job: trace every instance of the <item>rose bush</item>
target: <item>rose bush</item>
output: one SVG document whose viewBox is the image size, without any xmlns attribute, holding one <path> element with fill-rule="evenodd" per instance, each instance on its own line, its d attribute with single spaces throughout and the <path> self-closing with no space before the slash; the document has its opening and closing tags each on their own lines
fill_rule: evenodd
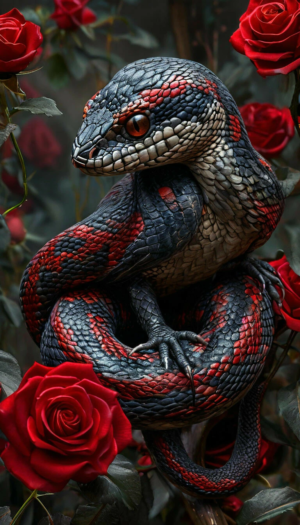
<svg viewBox="0 0 300 525">
<path fill-rule="evenodd" d="M 96 20 L 97 18 L 96 14 L 90 9 L 86 7 L 88 0 L 55 0 L 55 10 L 51 17 L 61 29 L 70 30 L 74 30 L 78 29 L 82 25 L 86 25 L 90 24 Z"/>
<path fill-rule="evenodd" d="M 43 39 L 39 26 L 31 22 L 25 20 L 24 16 L 15 8 L 5 14 L 0 15 L 0 73 L 17 73 L 25 69 L 34 58 Z"/>
<path fill-rule="evenodd" d="M 247 130 L 251 143 L 256 150 L 266 158 L 270 158 L 278 156 L 283 150 L 294 135 L 294 123 L 290 112 L 288 108 L 280 108 L 268 103 L 249 103 L 239 108 Z"/>
<path fill-rule="evenodd" d="M 300 332 L 300 276 L 297 275 L 291 267 L 285 255 L 281 259 L 270 262 L 271 266 L 276 269 L 284 286 L 285 292 L 285 297 L 282 302 L 282 307 L 280 307 L 274 301 L 273 305 L 275 312 L 283 316 L 286 322 L 288 328 Z M 279 294 L 281 290 L 277 287 Z"/>
<path fill-rule="evenodd" d="M 106 474 L 108 467 L 118 453 L 131 442 L 131 426 L 118 402 L 116 393 L 102 386 L 91 364 L 72 363 L 66 362 L 55 368 L 51 368 L 35 363 L 24 376 L 17 391 L 0 403 L 0 428 L 8 440 L 1 456 L 8 470 L 31 489 L 55 492 L 62 490 L 70 479 L 81 482 L 88 482 L 96 478 L 98 474 Z"/>
<path fill-rule="evenodd" d="M 296 0 L 281 0 L 277 2 L 268 0 L 250 0 L 247 10 L 240 19 L 239 29 L 231 36 L 230 41 L 233 46 L 239 53 L 244 54 L 252 60 L 257 69 L 258 73 L 264 76 L 278 74 L 287 74 L 297 68 L 300 64 L 300 3 Z"/>
</svg>

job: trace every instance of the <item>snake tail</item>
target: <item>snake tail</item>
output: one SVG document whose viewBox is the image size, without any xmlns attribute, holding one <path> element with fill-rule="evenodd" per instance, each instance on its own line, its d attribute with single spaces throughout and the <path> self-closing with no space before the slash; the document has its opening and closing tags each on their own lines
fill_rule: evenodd
<svg viewBox="0 0 300 525">
<path fill-rule="evenodd" d="M 188 455 L 183 445 L 179 429 L 156 431 L 148 430 L 143 432 L 147 446 L 152 455 L 159 470 L 176 486 L 185 493 L 197 497 L 202 495 L 206 497 L 220 497 L 234 493 L 243 488 L 249 481 L 255 472 L 258 465 L 261 442 L 260 407 L 267 384 L 257 382 L 243 399 L 240 404 L 237 436 L 231 458 L 224 466 L 216 469 L 206 468 L 195 463 Z"/>
</svg>

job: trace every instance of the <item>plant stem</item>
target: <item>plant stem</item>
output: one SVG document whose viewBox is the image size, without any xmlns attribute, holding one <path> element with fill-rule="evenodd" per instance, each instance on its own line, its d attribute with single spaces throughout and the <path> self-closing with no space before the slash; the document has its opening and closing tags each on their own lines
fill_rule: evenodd
<svg viewBox="0 0 300 525">
<path fill-rule="evenodd" d="M 37 494 L 37 490 L 34 490 L 23 504 L 14 517 L 10 524 L 11 525 L 15 525 L 17 522 L 19 518 L 23 513 L 32 500 L 35 499 Z"/>
<path fill-rule="evenodd" d="M 21 202 L 15 205 L 4 212 L 3 215 L 4 216 L 13 210 L 19 207 L 26 201 L 28 194 L 27 177 L 26 173 L 26 169 L 24 161 L 22 154 L 15 137 L 13 133 L 11 133 L 10 136 L 12 140 L 15 149 L 21 166 L 22 171 L 23 179 L 24 194 L 22 199 Z"/>
<path fill-rule="evenodd" d="M 36 499 L 43 508 L 47 514 L 50 524 L 50 525 L 54 525 L 54 523 L 50 514 L 48 510 L 42 502 L 37 496 Z"/>
</svg>

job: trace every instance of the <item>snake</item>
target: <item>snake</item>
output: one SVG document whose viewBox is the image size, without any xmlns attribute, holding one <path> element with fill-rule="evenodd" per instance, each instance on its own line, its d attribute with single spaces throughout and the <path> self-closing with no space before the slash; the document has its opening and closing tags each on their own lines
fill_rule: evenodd
<svg viewBox="0 0 300 525">
<path fill-rule="evenodd" d="M 267 241 L 279 222 L 284 206 L 284 192 L 270 165 L 252 146 L 235 101 L 221 80 L 203 65 L 179 58 L 158 57 L 139 60 L 118 71 L 109 83 L 85 104 L 81 126 L 73 144 L 72 163 L 85 174 L 92 176 L 123 176 L 110 190 L 93 213 L 48 241 L 31 260 L 23 275 L 20 294 L 22 311 L 32 338 L 39 345 L 43 364 L 54 367 L 66 361 L 92 364 L 101 384 L 117 392 L 120 404 L 133 427 L 142 430 L 147 446 L 158 468 L 171 483 L 192 496 L 223 497 L 242 488 L 254 474 L 258 464 L 261 439 L 260 409 L 266 385 L 260 377 L 272 345 L 275 323 L 272 302 L 280 302 L 280 281 L 275 271 L 267 262 L 254 258 L 251 253 Z M 182 429 L 221 414 L 240 401 L 238 430 L 232 457 L 222 468 L 212 469 L 196 464 L 188 455 L 181 439 Z"/>
</svg>

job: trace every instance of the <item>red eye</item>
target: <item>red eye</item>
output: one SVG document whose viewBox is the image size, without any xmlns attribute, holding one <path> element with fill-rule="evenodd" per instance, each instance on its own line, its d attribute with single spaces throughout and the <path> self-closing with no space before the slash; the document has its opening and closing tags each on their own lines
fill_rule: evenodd
<svg viewBox="0 0 300 525">
<path fill-rule="evenodd" d="M 130 136 L 136 137 L 140 137 L 144 135 L 149 130 L 150 124 L 149 120 L 147 116 L 143 114 L 137 114 L 132 117 L 126 122 L 126 130 Z"/>
</svg>

